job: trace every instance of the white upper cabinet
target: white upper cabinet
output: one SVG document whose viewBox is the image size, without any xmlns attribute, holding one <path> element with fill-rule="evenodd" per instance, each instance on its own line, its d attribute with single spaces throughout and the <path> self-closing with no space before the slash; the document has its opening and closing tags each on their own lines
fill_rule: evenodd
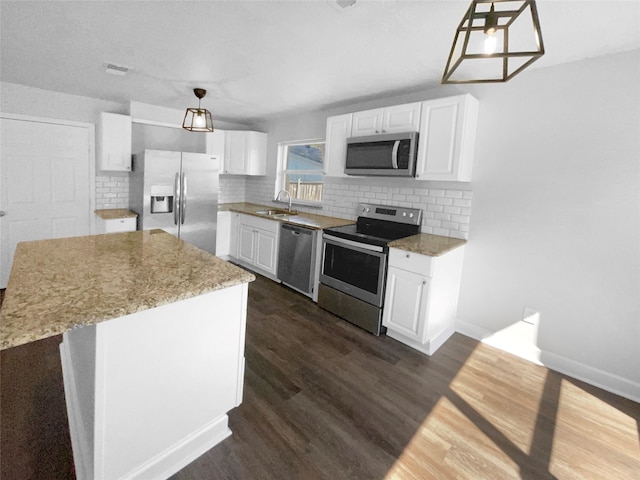
<svg viewBox="0 0 640 480">
<path fill-rule="evenodd" d="M 225 143 L 226 132 L 222 130 L 214 130 L 214 132 L 207 133 L 206 144 L 206 153 L 209 155 L 216 156 L 219 160 L 221 165 L 224 165 Z"/>
<path fill-rule="evenodd" d="M 346 155 L 346 139 L 350 136 L 352 128 L 352 114 L 346 114 L 327 118 L 325 152 L 324 164 L 325 162 L 325 175 L 332 177 L 346 177 L 344 172 Z"/>
<path fill-rule="evenodd" d="M 351 132 L 351 137 L 391 133 L 418 131 L 420 124 L 420 113 L 421 105 L 419 101 L 416 103 L 406 104 L 357 112 L 353 113 L 353 118 Z"/>
<path fill-rule="evenodd" d="M 223 173 L 227 174 L 246 175 L 266 175 L 266 169 L 267 134 L 258 132 L 248 131 L 225 131 L 223 166 L 224 165 Z"/>
<path fill-rule="evenodd" d="M 97 167 L 99 171 L 114 171 L 127 172 L 131 171 L 132 128 L 131 125 L 131 117 L 126 115 L 101 112 L 97 126 L 98 160 Z"/>
<path fill-rule="evenodd" d="M 418 154 L 416 170 L 416 178 L 420 180 L 449 181 L 470 181 L 471 177 L 478 115 L 478 101 L 469 94 L 456 96 L 422 102 L 420 124 Z"/>
</svg>

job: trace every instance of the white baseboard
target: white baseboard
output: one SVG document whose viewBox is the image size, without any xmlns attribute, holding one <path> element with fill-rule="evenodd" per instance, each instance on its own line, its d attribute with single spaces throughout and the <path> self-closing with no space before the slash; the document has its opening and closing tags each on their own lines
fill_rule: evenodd
<svg viewBox="0 0 640 480">
<path fill-rule="evenodd" d="M 457 320 L 456 325 L 456 332 L 493 346 L 535 363 L 539 363 L 548 368 L 607 391 L 640 403 L 640 383 L 635 382 L 584 364 L 551 352 L 540 349 L 538 362 L 530 356 L 531 348 L 522 350 L 502 348 L 488 340 L 494 332 L 475 325 Z"/>
<path fill-rule="evenodd" d="M 80 416 L 80 409 L 77 388 L 73 369 L 71 366 L 71 360 L 68 342 L 63 341 L 59 346 L 61 359 L 66 404 L 72 444 L 73 456 L 77 479 L 81 480 L 93 478 L 93 471 L 92 452 L 88 442 L 87 434 Z"/>
<path fill-rule="evenodd" d="M 433 355 L 446 341 L 456 330 L 452 328 L 447 328 L 430 341 L 424 344 L 414 340 L 402 334 L 391 329 L 387 329 L 386 335 L 407 345 L 429 356 Z"/>
<path fill-rule="evenodd" d="M 228 426 L 228 416 L 225 414 L 193 433 L 163 452 L 159 454 L 134 470 L 123 476 L 121 480 L 134 480 L 165 479 L 173 475 L 232 434 Z"/>
<path fill-rule="evenodd" d="M 542 351 L 541 358 L 542 364 L 551 369 L 585 382 L 602 389 L 640 403 L 640 383 L 636 383 L 621 377 L 575 361 L 565 357 L 546 351 Z"/>
<path fill-rule="evenodd" d="M 436 352 L 455 332 L 455 328 L 451 327 L 445 329 L 428 342 L 428 346 L 429 356 Z"/>
</svg>

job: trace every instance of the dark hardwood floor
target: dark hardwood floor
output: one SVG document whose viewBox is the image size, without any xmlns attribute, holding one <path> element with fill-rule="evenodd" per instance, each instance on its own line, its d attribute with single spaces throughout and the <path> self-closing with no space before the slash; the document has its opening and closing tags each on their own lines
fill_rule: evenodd
<svg viewBox="0 0 640 480">
<path fill-rule="evenodd" d="M 229 414 L 233 435 L 173 476 L 171 480 L 266 479 L 526 479 L 639 479 L 640 466 L 640 405 L 533 364 L 456 333 L 432 358 L 422 355 L 392 339 L 373 336 L 324 311 L 303 296 L 261 277 L 250 285 L 248 316 L 244 402 Z M 9 480 L 74 478 L 58 349 L 61 338 L 57 337 L 1 352 L 0 478 Z"/>
</svg>

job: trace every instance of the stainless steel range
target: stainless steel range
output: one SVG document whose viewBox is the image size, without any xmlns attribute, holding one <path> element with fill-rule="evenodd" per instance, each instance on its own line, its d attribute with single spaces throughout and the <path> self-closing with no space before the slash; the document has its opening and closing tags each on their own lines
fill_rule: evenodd
<svg viewBox="0 0 640 480">
<path fill-rule="evenodd" d="M 368 204 L 358 204 L 357 224 L 325 229 L 323 235 L 323 254 L 317 305 L 376 335 L 384 333 L 387 329 L 381 325 L 389 241 L 420 233 L 422 211 L 418 209 Z"/>
</svg>

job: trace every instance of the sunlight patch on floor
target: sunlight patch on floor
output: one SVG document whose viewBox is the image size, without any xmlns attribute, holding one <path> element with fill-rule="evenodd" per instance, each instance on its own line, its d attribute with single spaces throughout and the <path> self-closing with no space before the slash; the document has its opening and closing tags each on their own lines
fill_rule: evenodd
<svg viewBox="0 0 640 480">
<path fill-rule="evenodd" d="M 503 451 L 471 420 L 447 398 L 443 397 L 437 403 L 416 432 L 385 477 L 385 480 L 444 478 L 472 479 L 487 478 L 488 471 L 498 476 L 494 478 L 517 478 L 518 465 Z M 463 436 L 459 435 L 460 431 L 466 432 Z"/>
<path fill-rule="evenodd" d="M 483 339 L 482 342 L 508 352 L 542 366 L 540 358 L 541 350 L 537 345 L 538 329 L 538 325 L 527 323 L 523 321 L 518 321 L 491 335 Z"/>
<path fill-rule="evenodd" d="M 450 384 L 450 388 L 496 431 L 496 435 L 502 435 L 523 452 L 530 453 L 538 416 L 538 409 L 545 385 L 546 370 L 542 369 L 526 369 L 513 368 L 513 363 L 507 368 L 503 368 L 505 359 L 499 356 L 491 358 L 493 353 L 476 349 Z M 474 360 L 478 357 L 483 357 L 482 364 L 493 364 L 499 373 L 503 383 L 502 388 L 490 387 L 485 380 L 489 375 L 495 375 L 495 372 L 487 372 L 474 367 Z M 526 362 L 513 358 L 514 362 Z"/>
<path fill-rule="evenodd" d="M 555 424 L 554 440 L 550 464 L 550 471 L 559 478 L 579 478 L 578 473 L 584 478 L 608 478 L 636 480 L 640 477 L 640 440 L 638 420 L 619 410 L 603 400 L 586 391 L 568 379 L 562 379 L 561 390 Z M 636 451 L 635 459 L 624 455 L 622 451 Z M 607 458 L 606 467 L 603 467 L 602 458 Z M 577 450 L 576 444 L 584 445 Z M 584 438 L 588 438 L 589 442 L 584 443 Z M 592 435 L 595 430 L 598 434 Z"/>
</svg>

